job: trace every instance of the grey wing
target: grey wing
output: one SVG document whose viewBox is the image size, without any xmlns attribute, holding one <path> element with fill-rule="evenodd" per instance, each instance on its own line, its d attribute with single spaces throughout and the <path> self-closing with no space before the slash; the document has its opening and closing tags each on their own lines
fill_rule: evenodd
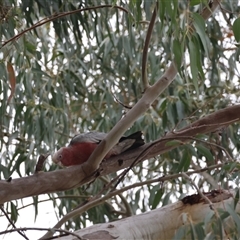
<svg viewBox="0 0 240 240">
<path fill-rule="evenodd" d="M 78 143 L 81 142 L 85 142 L 98 143 L 102 142 L 100 141 L 105 138 L 107 134 L 102 132 L 89 132 L 81 134 L 80 134 L 73 137 L 70 143 L 70 145 L 75 143 L 78 142 Z"/>
</svg>

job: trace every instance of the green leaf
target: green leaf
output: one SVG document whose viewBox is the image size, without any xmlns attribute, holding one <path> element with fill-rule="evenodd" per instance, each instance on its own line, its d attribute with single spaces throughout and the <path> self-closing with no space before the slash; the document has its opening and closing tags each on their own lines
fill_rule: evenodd
<svg viewBox="0 0 240 240">
<path fill-rule="evenodd" d="M 172 140 L 168 142 L 164 145 L 167 146 L 178 146 L 183 144 L 183 142 L 179 140 Z"/>
<path fill-rule="evenodd" d="M 228 164 L 223 166 L 222 169 L 223 169 L 228 172 L 230 172 L 234 170 L 235 169 L 239 169 L 240 171 L 240 164 L 239 164 L 236 162 L 228 162 Z"/>
<path fill-rule="evenodd" d="M 172 239 L 174 240 L 187 239 L 186 236 L 188 235 L 189 231 L 189 225 L 184 225 L 182 226 L 178 229 L 177 230 L 173 238 Z"/>
<path fill-rule="evenodd" d="M 35 222 L 38 214 L 38 196 L 33 196 L 33 203 L 35 211 L 35 215 L 34 220 Z"/>
<path fill-rule="evenodd" d="M 33 44 L 28 41 L 26 41 L 25 44 L 26 50 L 30 52 L 31 54 L 35 54 L 36 50 L 36 45 Z"/>
<path fill-rule="evenodd" d="M 163 189 L 160 189 L 155 192 L 155 196 L 152 204 L 152 209 L 155 209 L 158 205 L 164 193 Z"/>
<path fill-rule="evenodd" d="M 190 67 L 192 75 L 193 84 L 197 93 L 197 95 L 199 95 L 198 82 L 198 73 L 197 60 L 198 56 L 197 53 L 198 51 L 195 45 L 191 40 L 189 43 L 190 65 Z"/>
<path fill-rule="evenodd" d="M 202 3 L 207 4 L 208 3 L 207 0 L 190 0 L 190 6 L 194 6 Z"/>
<path fill-rule="evenodd" d="M 198 223 L 200 224 L 196 224 L 194 227 L 197 237 L 197 239 L 204 239 L 205 237 L 205 232 L 203 228 L 203 223 Z"/>
<path fill-rule="evenodd" d="M 179 125 L 180 128 L 184 122 L 180 120 L 183 120 L 185 116 L 184 105 L 182 102 L 183 101 L 178 100 L 176 103 L 176 108 L 178 109 L 176 109 L 178 114 L 178 118 L 181 122 Z"/>
<path fill-rule="evenodd" d="M 166 10 L 171 18 L 171 22 L 177 21 L 176 20 L 176 16 L 178 8 L 178 0 L 173 0 L 169 1 L 166 1 Z"/>
<path fill-rule="evenodd" d="M 192 156 L 197 156 L 196 150 L 195 149 L 192 145 L 188 144 L 185 145 L 185 146 L 188 150 Z"/>
<path fill-rule="evenodd" d="M 239 216 L 230 205 L 226 205 L 228 206 L 225 206 L 227 211 L 228 211 L 230 215 L 234 221 L 237 227 L 238 234 L 240 237 L 240 218 Z"/>
<path fill-rule="evenodd" d="M 174 39 L 173 44 L 173 51 L 176 63 L 179 70 L 180 70 L 180 68 L 182 64 L 183 49 L 183 45 L 178 39 Z"/>
<path fill-rule="evenodd" d="M 204 48 L 205 52 L 207 55 L 208 58 L 209 56 L 209 48 L 211 45 L 208 37 L 205 30 L 205 24 L 206 24 L 204 20 L 200 14 L 196 13 L 192 13 L 193 18 L 194 20 L 193 24 L 196 30 L 196 31 L 200 38 Z"/>
<path fill-rule="evenodd" d="M 11 220 L 15 223 L 17 220 L 18 216 L 18 212 L 16 207 L 14 203 L 13 205 L 12 201 L 10 205 L 11 209 Z"/>
<path fill-rule="evenodd" d="M 236 207 L 239 201 L 240 197 L 240 191 L 238 188 L 236 191 L 236 194 L 234 198 L 234 209 L 236 209 Z"/>
<path fill-rule="evenodd" d="M 190 0 L 190 6 L 194 6 L 199 4 L 203 1 L 201 0 Z"/>
<path fill-rule="evenodd" d="M 209 211 L 205 217 L 204 222 L 205 228 L 207 228 L 211 223 L 213 215 L 214 217 L 214 212 L 213 211 Z"/>
<path fill-rule="evenodd" d="M 233 26 L 233 31 L 235 38 L 237 42 L 240 42 L 240 18 L 238 18 L 234 21 Z"/>
<path fill-rule="evenodd" d="M 176 115 L 176 114 L 174 106 L 170 101 L 167 106 L 167 113 L 168 121 L 174 126 L 176 122 L 175 123 Z"/>
<path fill-rule="evenodd" d="M 215 236 L 219 236 L 219 239 L 223 239 L 223 231 L 224 233 L 223 226 L 223 221 L 222 223 L 221 218 L 217 218 L 216 225 L 216 229 L 214 229 Z"/>
<path fill-rule="evenodd" d="M 183 150 L 183 154 L 178 167 L 177 172 L 183 171 L 187 171 L 190 165 L 191 161 L 191 156 L 188 150 L 187 149 L 187 148 Z"/>
<path fill-rule="evenodd" d="M 164 19 L 166 15 L 166 5 L 168 1 L 166 1 L 158 0 L 159 6 L 159 14 L 161 22 L 164 22 Z"/>
<path fill-rule="evenodd" d="M 169 193 L 171 192 L 167 193 L 162 202 L 162 206 L 164 206 L 168 204 L 169 204 L 171 193 Z"/>
<path fill-rule="evenodd" d="M 199 152 L 204 156 L 205 156 L 207 160 L 212 161 L 214 160 L 213 156 L 209 149 L 207 148 L 202 145 L 198 145 L 196 146 Z"/>
</svg>

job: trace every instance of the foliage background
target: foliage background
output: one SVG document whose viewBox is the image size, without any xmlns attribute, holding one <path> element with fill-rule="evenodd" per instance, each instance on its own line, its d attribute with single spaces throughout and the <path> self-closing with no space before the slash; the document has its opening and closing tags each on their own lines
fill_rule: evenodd
<svg viewBox="0 0 240 240">
<path fill-rule="evenodd" d="M 20 177 L 33 174 L 39 154 L 56 151 L 60 147 L 66 145 L 76 133 L 94 130 L 108 132 L 141 97 L 143 90 L 141 75 L 141 60 L 148 24 L 151 18 L 155 1 L 123 1 L 29 0 L 20 1 L 12 0 L 0 0 L 0 34 L 2 43 L 41 20 L 55 14 L 98 5 L 117 5 L 126 9 L 127 13 L 119 9 L 111 7 L 92 9 L 58 18 L 28 32 L 20 37 L 1 47 L 0 54 L 0 132 L 1 136 L 0 175 L 1 179 L 7 179 L 11 176 Z M 184 126 L 214 111 L 239 102 L 239 55 L 240 51 L 233 34 L 232 26 L 240 11 L 239 1 L 223 0 L 219 13 L 204 24 L 197 13 L 205 6 L 203 1 L 172 0 L 159 2 L 159 13 L 149 47 L 147 67 L 149 83 L 154 83 L 162 74 L 173 59 L 179 63 L 186 48 L 186 54 L 176 79 L 151 107 L 134 125 L 127 133 L 142 130 L 146 143 L 159 138 L 167 132 Z M 66 223 L 66 229 L 76 229 L 85 227 L 88 219 L 93 224 L 128 216 L 168 204 L 185 195 L 193 188 L 185 179 L 179 178 L 171 181 L 163 186 L 151 185 L 130 191 L 87 212 L 79 218 Z M 229 159 L 225 152 L 216 146 L 195 141 L 143 163 L 134 168 L 120 185 L 120 187 L 135 181 L 142 181 L 158 176 L 173 174 L 179 172 L 215 164 Z M 99 191 L 113 175 L 97 180 L 94 184 L 60 193 L 49 194 L 48 197 L 52 202 L 58 216 L 62 216 Z M 220 133 L 213 133 L 207 136 L 198 136 L 202 140 L 224 147 L 235 161 L 239 159 L 239 124 L 233 124 L 226 129 L 221 129 Z M 225 188 L 235 187 L 239 180 L 238 176 L 227 169 L 217 170 L 209 172 L 216 183 Z M 7 62 L 12 63 L 16 76 L 15 90 L 12 100 L 7 101 L 13 87 L 9 81 Z M 200 188 L 206 191 L 214 187 L 203 176 L 195 175 L 193 179 Z M 6 206 L 13 221 L 17 220 L 20 203 L 14 200 Z M 45 171 L 52 171 L 57 168 L 49 159 L 45 166 Z M 36 217 L 38 213 L 38 197 L 32 197 Z M 190 21 L 194 21 L 195 34 L 191 34 Z"/>
</svg>

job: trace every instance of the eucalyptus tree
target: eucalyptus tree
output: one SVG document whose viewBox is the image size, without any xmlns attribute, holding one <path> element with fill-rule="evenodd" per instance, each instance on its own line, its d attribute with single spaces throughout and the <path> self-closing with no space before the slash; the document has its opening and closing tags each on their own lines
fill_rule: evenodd
<svg viewBox="0 0 240 240">
<path fill-rule="evenodd" d="M 51 237 L 54 231 L 70 234 L 66 239 L 73 237 L 68 230 L 86 229 L 75 233 L 86 238 L 131 237 L 158 239 L 176 238 L 237 237 L 239 233 L 239 217 L 238 190 L 227 191 L 238 186 L 239 134 L 239 63 L 240 21 L 238 17 L 240 9 L 239 1 L 225 0 L 213 0 L 125 1 L 25 0 L 21 2 L 14 0 L 0 0 L 1 40 L 0 117 L 1 151 L 0 174 L 0 201 L 3 205 L 1 218 L 7 220 L 6 216 L 10 215 L 10 225 L 18 226 L 18 216 L 22 198 L 31 196 L 36 218 L 39 214 L 38 207 L 42 202 L 39 198 L 39 194 L 45 194 L 46 200 L 50 202 L 60 220 L 46 236 Z M 109 133 L 85 164 L 62 169 L 52 163 L 50 155 L 67 144 L 74 135 L 88 131 L 99 131 Z M 134 150 L 103 160 L 108 151 L 119 141 L 120 137 L 139 130 L 143 132 L 146 144 Z M 119 229 L 109 221 L 119 220 Z M 18 231 L 26 239 L 29 232 Z M 139 230 L 139 236 L 129 230 Z M 95 225 L 106 221 L 107 225 Z M 91 229 L 86 228 L 89 224 L 93 225 Z M 177 218 L 175 223 L 169 220 Z"/>
</svg>

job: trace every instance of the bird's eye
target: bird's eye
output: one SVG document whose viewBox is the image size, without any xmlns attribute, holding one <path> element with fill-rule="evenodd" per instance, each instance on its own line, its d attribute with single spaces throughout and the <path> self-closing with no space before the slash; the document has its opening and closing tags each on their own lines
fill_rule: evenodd
<svg viewBox="0 0 240 240">
<path fill-rule="evenodd" d="M 60 160 L 62 157 L 61 153 L 58 157 Z"/>
</svg>

